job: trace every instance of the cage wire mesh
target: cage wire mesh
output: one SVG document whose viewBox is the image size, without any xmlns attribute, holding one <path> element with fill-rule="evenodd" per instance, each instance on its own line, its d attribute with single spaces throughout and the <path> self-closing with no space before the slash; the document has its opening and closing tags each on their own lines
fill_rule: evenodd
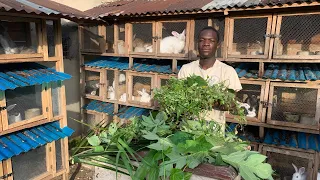
<svg viewBox="0 0 320 180">
<path fill-rule="evenodd" d="M 115 71 L 113 70 L 107 70 L 107 89 L 108 87 L 107 92 L 107 96 L 109 100 L 116 100 L 115 91 L 116 91 L 115 86 Z"/>
<path fill-rule="evenodd" d="M 221 58 L 223 57 L 224 45 L 224 37 L 225 25 L 225 21 L 223 17 L 221 18 L 214 18 L 213 21 L 213 26 L 217 31 L 218 29 L 219 35 L 219 44 L 220 44 L 217 48 L 216 56 L 217 58 Z"/>
<path fill-rule="evenodd" d="M 320 55 L 320 24 L 317 22 L 320 22 L 320 14 L 315 14 L 313 15 L 303 15 L 287 16 L 283 16 L 280 31 L 280 36 L 281 34 L 279 45 L 278 43 L 277 55 Z"/>
<path fill-rule="evenodd" d="M 118 35 L 119 33 L 118 40 L 118 53 L 121 54 L 125 54 L 126 50 L 125 43 L 125 25 L 126 24 L 122 23 L 118 25 L 118 32 L 119 30 Z"/>
<path fill-rule="evenodd" d="M 118 96 L 117 99 L 121 102 L 127 102 L 127 95 L 126 90 L 127 86 L 126 79 L 126 73 L 124 71 L 120 71 L 119 73 L 119 77 L 118 88 L 116 91 L 118 92 Z"/>
<path fill-rule="evenodd" d="M 85 71 L 85 93 L 90 95 L 99 96 L 100 82 L 100 72 L 89 71 Z"/>
<path fill-rule="evenodd" d="M 51 85 L 51 89 L 52 103 L 53 117 L 60 115 L 61 111 L 61 107 L 60 105 L 61 99 L 60 94 L 61 96 L 60 90 L 61 86 L 61 82 L 59 81 L 57 82 L 52 82 Z"/>
<path fill-rule="evenodd" d="M 17 156 L 12 157 L 12 170 L 14 173 L 14 180 L 21 180 L 32 179 L 47 172 L 46 157 L 46 146 L 41 146 L 37 148 L 30 151 L 26 153 L 21 154 Z"/>
<path fill-rule="evenodd" d="M 106 42 L 107 40 L 106 45 L 107 43 L 106 52 L 109 53 L 114 53 L 114 43 L 115 45 L 114 40 L 114 26 L 113 24 L 111 25 L 106 26 Z"/>
<path fill-rule="evenodd" d="M 308 125 L 318 125 L 315 119 L 317 99 L 317 89 L 303 88 L 279 87 L 274 87 L 273 102 L 272 107 L 271 118 L 272 120 L 288 122 L 297 123 Z"/>
<path fill-rule="evenodd" d="M 237 96 L 238 101 L 241 103 L 241 106 L 244 110 L 246 116 L 249 117 L 255 117 L 257 118 L 258 116 L 260 104 L 261 86 L 262 85 L 248 84 L 242 84 L 242 90 L 238 92 L 236 96 Z"/>
<path fill-rule="evenodd" d="M 86 113 L 86 120 L 85 120 L 88 125 L 89 123 L 89 125 L 94 127 L 95 126 L 99 124 L 103 119 L 102 120 L 102 115 L 94 114 L 90 114 Z M 90 130 L 90 127 L 87 127 L 86 125 L 85 130 L 86 132 Z"/>
<path fill-rule="evenodd" d="M 99 36 L 98 31 L 98 26 L 85 26 L 83 29 L 83 34 L 84 34 L 83 38 L 84 40 L 83 45 L 84 43 L 84 49 L 89 50 L 98 50 L 100 49 L 100 45 L 99 42 L 101 37 Z"/>
<path fill-rule="evenodd" d="M 281 180 L 291 180 L 292 178 L 292 176 L 295 172 L 295 170 L 293 166 L 292 167 L 292 163 L 296 165 L 298 169 L 301 167 L 305 167 L 307 172 L 308 168 L 308 166 L 309 160 L 304 158 L 297 157 L 285 154 L 283 154 L 272 152 L 267 152 L 267 163 L 270 163 L 278 178 L 279 176 Z M 311 179 L 310 177 L 306 179 Z"/>
<path fill-rule="evenodd" d="M 162 78 L 164 79 L 160 79 L 160 87 L 168 85 L 168 83 L 169 79 Z"/>
<path fill-rule="evenodd" d="M 184 30 L 186 34 L 187 28 L 187 22 L 163 22 L 162 25 L 162 37 L 161 41 L 165 39 L 166 37 L 170 36 L 174 36 L 173 33 L 174 31 L 180 34 L 182 34 Z M 188 53 L 186 51 L 185 53 L 186 40 L 185 38 L 180 40 L 180 39 L 176 41 L 176 45 L 177 44 L 181 43 L 181 41 L 185 42 L 184 48 L 180 50 L 182 51 L 176 51 L 180 54 Z M 161 50 L 162 46 L 160 44 L 160 53 L 175 53 L 173 52 L 165 52 L 168 50 Z M 180 48 L 175 46 L 174 45 L 175 49 L 179 49 Z M 184 37 L 186 37 L 185 34 Z M 164 44 L 165 46 L 165 43 Z"/>
<path fill-rule="evenodd" d="M 132 95 L 133 93 L 132 101 L 137 102 L 148 103 L 150 102 L 150 98 L 147 97 L 151 96 L 151 77 L 149 77 L 135 76 L 134 74 L 133 79 L 133 90 Z"/>
<path fill-rule="evenodd" d="M 56 159 L 56 170 L 58 171 L 63 169 L 62 153 L 62 140 L 59 140 L 55 141 Z"/>
<path fill-rule="evenodd" d="M 8 117 L 8 121 L 9 125 L 23 120 L 27 120 L 41 115 L 43 114 L 42 109 L 42 96 L 41 94 L 42 90 L 42 86 L 40 85 L 35 85 L 37 86 L 20 87 L 13 90 L 6 90 L 5 92 L 7 108 Z"/>
<path fill-rule="evenodd" d="M 32 54 L 37 53 L 38 43 L 38 37 L 37 26 L 39 25 L 34 22 L 14 22 L 9 20 L 7 21 L 0 21 L 0 54 Z"/>
<path fill-rule="evenodd" d="M 134 23 L 132 26 L 133 31 L 132 46 L 132 51 L 138 53 L 145 52 L 150 53 L 154 50 L 152 50 L 153 46 L 153 24 L 151 23 Z"/>
<path fill-rule="evenodd" d="M 230 54 L 237 55 L 263 55 L 264 53 L 265 41 L 265 34 L 266 34 L 268 18 L 248 18 L 244 19 L 235 19 L 234 22 L 233 42 L 232 47 L 232 53 Z"/>
<path fill-rule="evenodd" d="M 208 19 L 196 19 L 195 22 L 194 40 L 194 50 L 196 50 L 197 54 L 199 53 L 198 51 L 199 37 L 198 39 L 201 30 L 206 27 L 208 26 Z"/>
<path fill-rule="evenodd" d="M 48 51 L 48 56 L 50 57 L 54 57 L 55 55 L 55 37 L 54 26 L 54 22 L 51 20 L 46 20 L 46 27 L 47 35 Z"/>
</svg>

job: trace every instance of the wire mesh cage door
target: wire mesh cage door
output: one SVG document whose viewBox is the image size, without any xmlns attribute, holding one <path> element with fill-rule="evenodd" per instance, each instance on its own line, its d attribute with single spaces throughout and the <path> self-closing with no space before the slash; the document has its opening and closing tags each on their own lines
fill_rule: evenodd
<svg viewBox="0 0 320 180">
<path fill-rule="evenodd" d="M 246 17 L 238 17 L 230 18 L 229 25 L 229 30 L 228 45 L 228 57 L 243 58 L 267 58 L 269 50 L 270 37 L 266 36 L 266 34 L 271 34 L 272 16 L 268 16 Z"/>
<path fill-rule="evenodd" d="M 139 105 L 148 107 L 153 106 L 153 95 L 152 91 L 154 87 L 155 76 L 150 74 L 149 72 L 148 74 L 140 73 L 130 72 L 128 76 L 129 80 L 128 88 L 129 92 L 129 100 L 128 102 L 132 104 L 137 104 Z"/>
<path fill-rule="evenodd" d="M 125 23 L 118 23 L 116 26 L 117 33 L 114 35 L 116 35 L 117 45 L 117 54 L 122 55 L 126 55 L 128 51 L 126 39 L 126 32 Z"/>
<path fill-rule="evenodd" d="M 205 27 L 209 25 L 209 21 L 208 18 L 204 18 L 202 19 L 194 19 L 196 20 L 192 21 L 191 28 L 195 29 L 194 30 L 194 35 L 193 39 L 190 39 L 190 53 L 189 57 L 191 58 L 195 58 L 199 57 L 198 45 L 199 37 L 198 39 L 200 31 Z"/>
<path fill-rule="evenodd" d="M 55 47 L 56 43 L 55 40 L 56 36 L 55 32 L 56 34 L 56 23 L 52 20 L 46 20 L 46 26 L 47 38 L 48 54 L 49 57 L 53 57 L 57 54 L 55 52 Z"/>
<path fill-rule="evenodd" d="M 85 123 L 89 124 L 90 126 L 95 127 L 101 125 L 103 120 L 103 116 L 102 113 L 90 112 L 87 111 L 85 114 Z M 86 126 L 84 130 L 86 132 L 87 132 L 91 129 L 90 128 Z"/>
<path fill-rule="evenodd" d="M 85 67 L 85 95 L 90 98 L 97 99 L 97 100 L 101 99 L 101 94 L 100 92 L 102 80 L 101 77 L 101 70 L 97 69 L 89 68 Z"/>
<path fill-rule="evenodd" d="M 130 48 L 130 54 L 143 55 L 154 55 L 156 50 L 156 45 L 155 40 L 156 33 L 155 22 L 153 21 L 151 22 L 136 22 L 131 24 L 131 42 L 129 42 Z"/>
<path fill-rule="evenodd" d="M 5 90 L 6 105 L 6 109 L 8 120 L 8 129 L 12 128 L 16 126 L 25 124 L 25 121 L 31 122 L 39 120 L 47 117 L 47 113 L 46 108 L 47 108 L 46 99 L 47 97 L 45 91 L 47 85 L 37 85 L 33 86 L 21 87 L 11 90 Z"/>
<path fill-rule="evenodd" d="M 42 49 L 42 44 L 39 43 L 40 41 L 39 37 L 42 37 L 41 25 L 39 19 L 21 19 L 21 17 L 1 17 L 0 20 L 0 59 L 1 55 L 14 54 L 32 54 L 34 55 L 40 53 L 40 49 Z M 34 56 L 29 56 L 32 57 Z"/>
<path fill-rule="evenodd" d="M 116 49 L 115 40 L 115 25 L 113 24 L 111 25 L 106 25 L 106 53 L 115 53 L 115 47 Z"/>
<path fill-rule="evenodd" d="M 279 15 L 277 19 L 276 35 L 274 48 L 273 55 L 274 58 L 289 59 L 320 59 L 320 26 L 318 22 L 320 21 L 320 14 L 314 14 L 302 15 L 296 14 L 298 15 Z"/>
<path fill-rule="evenodd" d="M 158 74 L 156 76 L 156 84 L 155 88 L 159 89 L 163 86 L 169 85 L 168 84 L 169 80 L 172 76 L 173 75 Z M 154 100 L 154 105 L 155 107 L 159 107 L 159 103 L 158 102 Z"/>
<path fill-rule="evenodd" d="M 271 146 L 263 145 L 262 150 L 262 154 L 266 155 L 268 157 L 267 159 L 267 163 L 271 164 L 272 167 L 275 171 L 274 179 L 285 180 L 291 180 L 294 173 L 296 172 L 294 166 L 291 164 L 294 164 L 298 169 L 302 167 L 306 168 L 305 169 L 305 173 L 307 176 L 306 180 L 307 179 L 313 179 L 313 169 L 315 157 L 315 153 L 311 153 L 305 152 L 298 150 L 297 151 L 289 149 L 283 148 L 279 148 Z"/>
<path fill-rule="evenodd" d="M 83 43 L 82 49 L 83 47 L 82 51 L 87 52 L 96 52 L 100 53 L 101 51 L 101 47 L 105 44 L 105 40 L 103 36 L 100 35 L 100 29 L 99 25 L 94 25 L 88 24 L 82 28 L 82 32 L 83 36 L 82 37 L 83 40 L 82 45 Z"/>
<path fill-rule="evenodd" d="M 52 107 L 52 114 L 53 112 L 52 116 L 54 117 L 58 117 L 57 116 L 61 115 L 62 111 L 61 113 L 61 90 L 62 82 L 60 81 L 56 81 L 58 82 L 51 82 L 51 91 Z"/>
<path fill-rule="evenodd" d="M 47 145 L 44 145 L 32 150 L 27 152 L 11 158 L 12 168 L 13 173 L 14 171 L 13 178 L 15 180 L 19 180 L 34 179 L 39 176 L 44 174 L 47 173 L 49 168 L 47 167 L 49 159 L 47 159 L 48 155 L 47 153 L 48 151 L 46 149 Z"/>
<path fill-rule="evenodd" d="M 261 102 L 267 101 L 265 100 L 266 82 L 259 81 L 241 80 L 240 79 L 242 86 L 242 90 L 236 93 L 237 100 L 240 104 L 241 108 L 244 110 L 246 118 L 249 121 L 260 122 L 264 122 L 266 109 Z M 227 115 L 227 117 L 234 118 L 234 114 L 233 116 L 231 112 L 230 114 Z"/>
<path fill-rule="evenodd" d="M 280 125 L 299 128 L 314 129 L 319 130 L 319 121 L 320 113 L 319 115 L 320 101 L 319 102 L 320 94 L 318 86 L 304 84 L 292 83 L 277 83 L 273 82 L 275 83 L 270 83 L 269 104 L 267 116 L 267 122 L 271 124 Z"/>
<path fill-rule="evenodd" d="M 157 22 L 157 36 L 159 39 L 157 42 L 157 56 L 182 57 L 188 57 L 189 53 L 189 44 L 190 36 L 189 38 L 190 30 L 190 21 L 184 20 L 175 21 L 163 21 Z"/>
</svg>

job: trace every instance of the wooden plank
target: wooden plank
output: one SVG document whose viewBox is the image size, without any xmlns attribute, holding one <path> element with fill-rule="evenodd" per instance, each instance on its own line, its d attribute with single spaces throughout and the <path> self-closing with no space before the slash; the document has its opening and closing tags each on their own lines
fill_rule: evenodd
<svg viewBox="0 0 320 180">
<path fill-rule="evenodd" d="M 45 115 L 43 114 L 39 116 L 37 116 L 35 117 L 27 120 L 23 120 L 12 124 L 8 125 L 8 129 L 12 129 L 17 128 L 20 126 L 25 126 L 27 124 L 33 123 L 38 121 L 42 121 L 42 120 L 46 119 L 46 122 L 50 122 L 49 121 Z M 4 130 L 6 130 L 5 128 Z"/>
<path fill-rule="evenodd" d="M 14 132 L 25 129 L 37 126 L 49 122 L 49 120 L 45 118 L 46 119 L 40 119 L 40 120 L 29 123 L 26 123 L 20 126 L 15 127 L 11 127 L 5 130 L 5 128 L 1 133 L 0 131 L 0 136 Z"/>
<path fill-rule="evenodd" d="M 4 171 L 3 170 L 4 175 L 12 174 L 13 173 L 12 166 L 12 162 L 10 157 L 9 159 L 8 159 L 4 161 L 3 162 L 3 169 Z M 11 176 L 13 175 L 10 176 L 4 180 L 13 180 L 13 176 L 15 175 Z"/>
<path fill-rule="evenodd" d="M 187 55 L 191 58 L 195 58 L 196 56 L 195 41 L 195 21 L 196 20 L 192 19 L 190 21 L 189 35 L 191 39 L 190 38 L 189 45 L 189 55 Z M 211 22 L 212 24 L 212 21 Z"/>
<path fill-rule="evenodd" d="M 114 50 L 115 54 L 119 55 L 117 54 L 119 54 L 118 50 L 118 46 L 119 34 L 119 27 L 117 23 L 115 23 L 114 26 Z"/>
<path fill-rule="evenodd" d="M 0 164 L 0 176 L 3 176 L 4 174 L 3 161 L 1 161 Z"/>
<path fill-rule="evenodd" d="M 228 46 L 227 50 L 226 48 L 227 54 L 226 58 L 229 58 L 229 55 L 232 53 L 233 49 L 233 43 L 234 27 L 234 19 L 232 18 L 228 18 L 229 20 L 229 24 L 228 22 L 229 26 L 228 34 L 227 38 L 228 44 L 227 48 Z"/>
<path fill-rule="evenodd" d="M 225 19 L 225 24 L 224 35 L 223 44 L 224 48 L 222 50 L 222 58 L 225 59 L 227 58 L 228 54 L 229 45 L 230 37 L 229 38 L 230 34 L 232 36 L 234 35 L 229 33 L 230 29 L 230 20 L 229 16 L 226 16 Z M 230 45 L 231 47 L 233 46 L 231 45 Z M 233 37 L 232 38 L 233 40 Z"/>
<path fill-rule="evenodd" d="M 22 62 L 26 60 L 27 59 L 29 59 L 29 62 L 31 58 L 42 58 L 43 60 L 44 56 L 42 53 L 36 53 L 34 54 L 0 54 L 0 61 L 5 61 L 3 62 L 8 63 L 13 62 L 10 60 L 21 59 L 20 62 Z M 9 60 L 11 61 L 8 61 Z"/>
<path fill-rule="evenodd" d="M 265 45 L 264 52 L 265 58 L 268 58 L 269 56 L 269 52 L 271 44 L 272 46 L 271 39 L 270 37 L 266 37 L 265 40 Z M 268 18 L 267 23 L 266 34 L 271 34 L 272 31 L 273 17 L 274 16 L 270 15 L 266 18 Z"/>
<path fill-rule="evenodd" d="M 275 46 L 274 42 L 275 44 L 275 38 L 270 38 L 269 48 L 268 59 L 274 58 L 273 57 L 274 47 Z M 271 33 L 272 34 L 276 34 L 277 22 L 277 14 L 273 14 L 272 18 Z"/>
<path fill-rule="evenodd" d="M 48 53 L 48 46 L 47 33 L 46 20 L 42 20 L 41 22 L 42 26 L 42 50 L 44 51 L 42 51 L 44 58 L 45 61 L 48 61 L 49 56 Z"/>
<path fill-rule="evenodd" d="M 98 32 L 99 36 L 103 37 L 104 38 L 99 38 L 99 42 L 100 52 L 102 53 L 106 52 L 107 43 L 106 38 L 106 26 L 104 25 L 99 25 L 98 28 Z"/>
<path fill-rule="evenodd" d="M 0 132 L 6 129 L 8 129 L 8 121 L 7 112 L 5 111 L 0 111 Z M 4 93 L 4 91 L 0 91 L 0 107 L 6 107 L 5 91 Z"/>
</svg>

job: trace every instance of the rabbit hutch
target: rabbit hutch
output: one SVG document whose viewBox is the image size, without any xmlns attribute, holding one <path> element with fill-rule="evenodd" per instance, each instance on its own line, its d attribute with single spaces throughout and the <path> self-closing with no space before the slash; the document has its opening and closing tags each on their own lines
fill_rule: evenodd
<svg viewBox="0 0 320 180">
<path fill-rule="evenodd" d="M 1 1 L 0 4 L 0 144 L 1 148 L 0 153 L 0 178 L 8 180 L 45 179 L 50 179 L 56 177 L 61 177 L 61 179 L 68 179 L 69 168 L 68 145 L 68 138 L 75 131 L 67 126 L 66 104 L 65 89 L 64 81 L 70 79 L 71 75 L 64 73 L 61 22 L 61 18 L 66 18 L 73 21 L 86 21 L 87 18 L 94 22 L 94 19 L 82 12 L 52 1 L 35 1 Z"/>
<path fill-rule="evenodd" d="M 237 93 L 237 99 L 245 111 L 247 122 L 248 132 L 240 134 L 243 138 L 251 142 L 254 150 L 262 152 L 268 156 L 277 173 L 274 178 L 287 179 L 295 173 L 294 163 L 298 170 L 303 167 L 308 178 L 315 179 L 318 171 L 318 163 L 320 136 L 319 138 L 320 98 L 319 90 L 320 70 L 320 57 L 319 2 L 273 1 L 253 1 L 242 0 L 236 5 L 231 2 L 223 1 L 212 1 L 208 0 L 195 4 L 190 1 L 176 2 L 160 2 L 156 1 L 144 2 L 143 9 L 140 1 L 119 1 L 103 4 L 85 12 L 105 20 L 105 24 L 84 23 L 79 25 L 79 30 L 81 57 L 82 111 L 84 120 L 88 114 L 95 113 L 100 121 L 104 110 L 88 110 L 89 105 L 93 102 L 99 102 L 95 109 L 104 109 L 106 104 L 112 104 L 113 112 L 106 113 L 112 116 L 108 121 L 123 119 L 118 116 L 125 117 L 123 109 L 137 108 L 146 110 L 157 109 L 158 105 L 152 98 L 152 89 L 162 87 L 170 77 L 176 77 L 182 65 L 198 59 L 198 35 L 201 29 L 207 26 L 211 26 L 218 30 L 220 43 L 215 58 L 233 67 L 236 71 L 241 82 L 243 89 Z M 226 111 L 227 123 L 237 123 L 236 116 Z M 279 136 L 284 131 L 291 135 L 281 135 L 286 139 L 275 142 L 269 139 L 275 135 Z M 283 162 L 276 159 L 284 155 L 288 156 Z"/>
</svg>

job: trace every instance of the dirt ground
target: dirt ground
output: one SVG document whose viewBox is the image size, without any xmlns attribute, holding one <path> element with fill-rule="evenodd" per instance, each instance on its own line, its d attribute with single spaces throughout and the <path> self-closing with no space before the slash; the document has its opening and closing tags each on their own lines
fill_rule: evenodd
<svg viewBox="0 0 320 180">
<path fill-rule="evenodd" d="M 94 168 L 88 166 L 84 166 L 79 164 L 73 164 L 75 165 L 70 165 L 70 167 L 69 180 L 93 180 L 94 174 Z M 51 180 L 62 180 L 61 176 L 53 179 Z"/>
</svg>

